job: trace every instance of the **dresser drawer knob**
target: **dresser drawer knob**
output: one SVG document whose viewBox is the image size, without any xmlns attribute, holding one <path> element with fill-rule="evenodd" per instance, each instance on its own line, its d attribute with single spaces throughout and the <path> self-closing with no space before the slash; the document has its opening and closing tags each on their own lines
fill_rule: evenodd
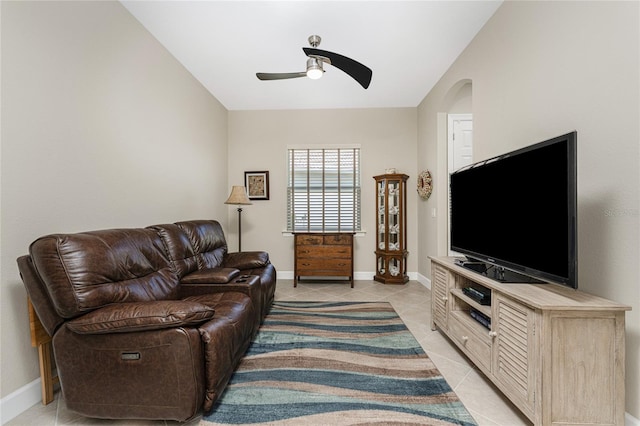
<svg viewBox="0 0 640 426">
<path fill-rule="evenodd" d="M 497 337 L 498 333 L 494 331 L 491 331 L 488 333 L 489 337 L 493 338 Z"/>
</svg>

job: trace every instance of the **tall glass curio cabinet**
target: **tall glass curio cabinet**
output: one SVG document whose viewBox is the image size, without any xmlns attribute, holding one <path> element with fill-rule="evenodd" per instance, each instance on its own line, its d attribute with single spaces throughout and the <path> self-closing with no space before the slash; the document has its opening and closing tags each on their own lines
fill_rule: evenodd
<svg viewBox="0 0 640 426">
<path fill-rule="evenodd" d="M 409 279 L 407 273 L 407 261 L 406 238 L 407 234 L 406 225 L 406 182 L 409 176 L 402 174 L 387 174 L 374 177 L 376 184 L 376 251 L 376 273 L 373 280 L 387 284 L 405 284 Z"/>
</svg>

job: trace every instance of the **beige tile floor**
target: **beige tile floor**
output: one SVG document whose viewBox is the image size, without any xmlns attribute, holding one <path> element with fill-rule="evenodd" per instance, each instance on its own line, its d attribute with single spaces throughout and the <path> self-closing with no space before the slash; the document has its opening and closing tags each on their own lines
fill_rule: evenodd
<svg viewBox="0 0 640 426">
<path fill-rule="evenodd" d="M 507 426 L 530 425 L 532 424 L 492 385 L 483 376 L 441 333 L 430 330 L 430 291 L 418 282 L 412 281 L 404 285 L 385 285 L 372 281 L 356 281 L 354 289 L 343 283 L 327 282 L 299 283 L 294 289 L 292 280 L 278 280 L 275 300 L 328 301 L 389 301 L 480 426 L 498 425 Z M 57 391 L 54 402 L 44 407 L 39 403 L 6 424 L 7 426 L 26 425 L 51 426 L 74 425 L 175 425 L 177 422 L 153 421 L 114 421 L 91 419 L 79 416 L 67 410 L 61 392 Z M 198 418 L 185 424 L 190 426 L 199 424 Z"/>
</svg>

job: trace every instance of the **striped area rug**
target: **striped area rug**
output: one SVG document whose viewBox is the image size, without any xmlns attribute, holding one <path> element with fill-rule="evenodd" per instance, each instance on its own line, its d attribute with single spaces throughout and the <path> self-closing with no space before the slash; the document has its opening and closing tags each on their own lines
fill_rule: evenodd
<svg viewBox="0 0 640 426">
<path fill-rule="evenodd" d="M 226 390 L 210 414 L 203 417 L 201 425 L 400 425 L 476 425 L 473 419 L 389 303 L 383 302 L 276 302 Z"/>
</svg>

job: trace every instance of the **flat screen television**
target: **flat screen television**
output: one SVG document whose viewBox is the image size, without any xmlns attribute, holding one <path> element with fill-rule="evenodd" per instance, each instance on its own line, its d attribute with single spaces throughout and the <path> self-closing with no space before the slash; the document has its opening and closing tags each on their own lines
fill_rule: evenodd
<svg viewBox="0 0 640 426">
<path fill-rule="evenodd" d="M 575 131 L 521 149 L 464 167 L 450 175 L 451 228 L 450 243 L 451 249 L 466 256 L 467 260 L 461 263 L 501 281 L 512 282 L 552 282 L 577 289 L 577 135 Z"/>
</svg>

